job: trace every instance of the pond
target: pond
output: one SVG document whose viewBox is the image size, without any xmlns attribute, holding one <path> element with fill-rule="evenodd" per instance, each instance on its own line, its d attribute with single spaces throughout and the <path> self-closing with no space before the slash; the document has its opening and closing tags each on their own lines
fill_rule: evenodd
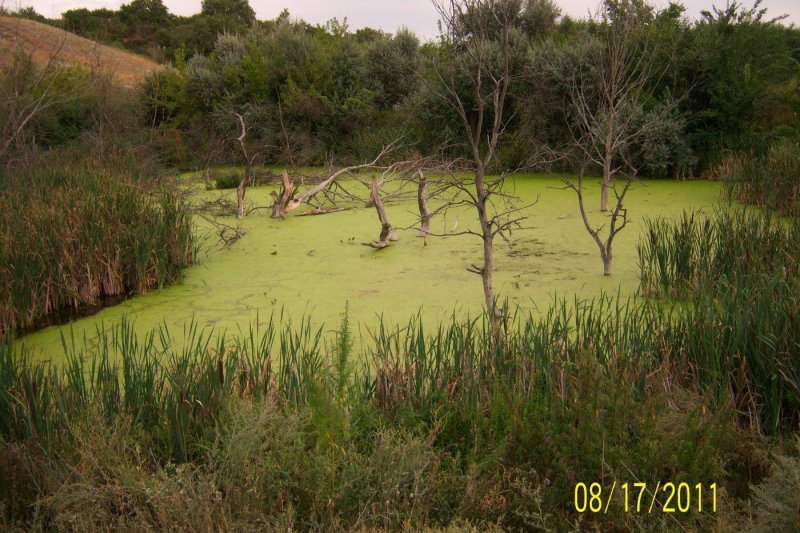
<svg viewBox="0 0 800 533">
<path fill-rule="evenodd" d="M 244 332 L 258 318 L 265 322 L 274 311 L 296 322 L 306 315 L 327 330 L 335 329 L 348 302 L 352 324 L 358 324 L 363 336 L 381 314 L 390 323 L 403 323 L 420 311 L 426 324 L 433 324 L 454 314 L 475 316 L 481 311 L 483 299 L 480 277 L 465 270 L 471 264 L 481 264 L 481 242 L 474 236 L 419 238 L 414 229 L 397 229 L 400 240 L 379 251 L 361 244 L 378 238 L 380 228 L 374 208 L 363 208 L 315 216 L 289 216 L 283 222 L 270 219 L 268 208 L 251 212 L 241 223 L 247 234 L 230 247 L 220 248 L 210 225 L 201 219 L 196 220 L 198 235 L 207 237 L 197 264 L 186 271 L 182 283 L 133 298 L 68 325 L 50 327 L 20 339 L 39 358 L 60 358 L 62 333 L 91 341 L 98 325 L 112 323 L 127 315 L 142 333 L 165 324 L 176 337 L 194 320 L 199 327 L 213 327 L 215 331 Z M 558 176 L 518 175 L 506 185 L 521 198 L 520 204 L 537 202 L 524 210 L 524 229 L 514 230 L 509 243 L 496 239 L 496 291 L 500 298 L 526 309 L 546 308 L 556 295 L 592 297 L 604 291 L 625 296 L 634 294 L 638 286 L 637 247 L 645 217 L 678 217 L 683 210 L 700 209 L 710 211 L 721 201 L 718 183 L 704 181 L 641 181 L 633 187 L 625 201 L 631 222 L 614 242 L 614 275 L 605 277 L 597 248 L 582 224 L 574 191 L 564 189 Z M 477 226 L 474 213 L 464 207 L 433 220 L 432 233 L 460 231 Z M 411 227 L 418 216 L 416 199 L 386 204 L 389 220 L 398 228 Z M 603 224 L 605 216 L 599 212 L 599 181 L 587 182 L 587 204 L 597 225 Z M 249 188 L 246 199 L 257 206 L 269 206 L 271 186 Z M 203 197 L 222 195 L 235 200 L 235 191 L 200 192 Z M 235 218 L 224 218 L 225 223 L 236 224 Z M 353 182 L 349 188 L 356 190 L 362 185 Z"/>
</svg>

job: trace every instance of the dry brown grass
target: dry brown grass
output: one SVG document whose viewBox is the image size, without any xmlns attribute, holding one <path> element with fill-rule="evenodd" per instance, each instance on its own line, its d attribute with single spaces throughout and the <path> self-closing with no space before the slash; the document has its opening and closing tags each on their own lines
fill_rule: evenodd
<svg viewBox="0 0 800 533">
<path fill-rule="evenodd" d="M 54 27 L 31 20 L 12 17 L 0 17 L 0 65 L 9 62 L 15 49 L 20 48 L 33 56 L 34 60 L 45 63 L 55 56 L 62 63 L 81 66 L 95 72 L 99 71 L 110 75 L 118 82 L 129 87 L 135 86 L 150 72 L 159 68 L 159 64 L 147 58 L 107 46 Z"/>
</svg>

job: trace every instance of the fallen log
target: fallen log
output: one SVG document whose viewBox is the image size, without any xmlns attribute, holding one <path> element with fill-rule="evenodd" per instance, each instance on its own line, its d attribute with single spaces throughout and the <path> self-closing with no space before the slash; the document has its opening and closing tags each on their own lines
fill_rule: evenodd
<svg viewBox="0 0 800 533">
<path fill-rule="evenodd" d="M 348 210 L 351 209 L 344 207 L 335 207 L 331 208 L 315 208 L 309 211 L 298 213 L 297 216 L 309 216 L 320 215 Z"/>
<path fill-rule="evenodd" d="M 339 170 L 316 185 L 305 191 L 295 196 L 296 191 L 286 171 L 284 171 L 280 195 L 274 191 L 270 192 L 274 202 L 272 209 L 272 218 L 280 219 L 284 219 L 286 214 L 292 211 L 316 195 L 325 190 L 329 187 L 341 176 L 359 169 L 366 168 L 375 167 L 381 159 L 391 152 L 396 148 L 395 144 L 388 144 L 382 150 L 372 161 L 357 165 L 346 167 Z"/>
</svg>

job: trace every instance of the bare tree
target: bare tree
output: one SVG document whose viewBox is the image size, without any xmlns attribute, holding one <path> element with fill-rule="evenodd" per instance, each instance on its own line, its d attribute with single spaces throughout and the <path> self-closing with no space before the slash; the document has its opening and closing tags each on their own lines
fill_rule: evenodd
<svg viewBox="0 0 800 533">
<path fill-rule="evenodd" d="M 600 211 L 608 211 L 609 189 L 613 181 L 621 172 L 622 154 L 648 131 L 647 124 L 635 124 L 639 118 L 637 106 L 648 86 L 658 74 L 655 69 L 655 57 L 652 41 L 645 37 L 643 15 L 649 12 L 645 7 L 630 0 L 606 0 L 600 9 L 600 19 L 598 23 L 598 44 L 590 49 L 588 60 L 589 70 L 578 71 L 573 81 L 572 102 L 582 139 L 581 147 L 589 161 L 603 170 L 600 199 Z"/>
<path fill-rule="evenodd" d="M 496 181 L 486 181 L 487 170 L 494 161 L 499 143 L 507 125 L 506 104 L 509 87 L 513 77 L 511 69 L 511 31 L 521 8 L 520 2 L 496 0 L 434 0 L 434 5 L 440 15 L 443 29 L 443 57 L 433 60 L 434 83 L 423 80 L 432 94 L 446 102 L 457 114 L 461 121 L 468 151 L 470 155 L 473 176 L 470 187 L 459 185 L 477 213 L 480 229 L 480 233 L 469 230 L 462 232 L 477 235 L 483 243 L 483 265 L 472 266 L 467 269 L 481 276 L 487 312 L 494 327 L 498 316 L 493 280 L 494 262 L 494 238 L 518 223 L 521 218 L 514 218 L 515 208 L 495 210 L 492 196 L 504 197 L 501 193 L 506 172 Z M 458 82 L 465 80 L 470 88 L 469 92 L 462 92 Z"/>
<path fill-rule="evenodd" d="M 616 184 L 612 184 L 611 189 L 614 193 L 615 203 L 609 217 L 607 233 L 603 234 L 604 224 L 596 228 L 590 220 L 586 210 L 584 198 L 584 179 L 587 165 L 583 164 L 577 172 L 577 182 L 566 179 L 564 181 L 567 187 L 575 191 L 578 199 L 579 209 L 584 226 L 598 247 L 604 268 L 604 275 L 608 276 L 612 273 L 613 243 L 616 236 L 628 223 L 628 210 L 622 206 L 627 193 L 634 182 L 635 176 L 629 176 L 621 190 L 617 188 Z"/>
<path fill-rule="evenodd" d="M 247 186 L 252 178 L 252 165 L 258 153 L 249 153 L 245 144 L 245 140 L 248 130 L 243 116 L 236 112 L 232 112 L 238 122 L 240 130 L 240 134 L 236 139 L 242 153 L 243 159 L 244 169 L 242 177 L 237 188 L 237 218 L 242 219 L 245 213 L 244 201 Z"/>
<path fill-rule="evenodd" d="M 571 125 L 573 157 L 576 163 L 576 180 L 564 179 L 566 186 L 576 192 L 581 217 L 585 227 L 598 247 L 604 267 L 604 275 L 611 275 L 614 238 L 628 224 L 628 213 L 623 201 L 638 175 L 637 161 L 642 147 L 641 140 L 647 136 L 656 134 L 669 123 L 671 114 L 680 100 L 673 98 L 650 112 L 644 112 L 642 101 L 648 88 L 664 71 L 655 71 L 655 50 L 647 37 L 643 13 L 649 13 L 647 5 L 626 0 L 606 0 L 599 26 L 599 41 L 589 54 L 588 61 L 573 72 L 569 97 L 576 123 Z M 605 223 L 598 225 L 593 224 L 586 209 L 584 179 L 590 168 L 602 168 L 600 212 L 609 212 L 609 191 L 613 192 L 615 200 Z M 617 187 L 617 179 L 625 181 L 623 187 Z"/>
</svg>

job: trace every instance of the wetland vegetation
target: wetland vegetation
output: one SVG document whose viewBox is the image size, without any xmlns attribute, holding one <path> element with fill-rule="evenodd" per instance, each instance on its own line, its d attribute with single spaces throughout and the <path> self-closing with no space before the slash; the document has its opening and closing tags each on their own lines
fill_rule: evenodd
<svg viewBox="0 0 800 533">
<path fill-rule="evenodd" d="M 800 33 L 756 5 L 715 7 L 692 22 L 677 3 L 658 10 L 640 1 L 605 1 L 594 18 L 573 20 L 548 0 L 461 0 L 437 3 L 441 35 L 424 43 L 408 28 L 389 34 L 334 19 L 319 27 L 289 16 L 261 22 L 246 0 L 206 0 L 194 17 L 172 16 L 160 0 L 135 0 L 116 11 L 75 9 L 52 21 L 29 10 L 0 13 L 0 28 L 16 27 L 15 40 L 0 32 L 0 528 L 6 530 L 251 530 L 790 531 L 800 528 L 800 96 Z M 608 494 L 625 483 L 644 483 L 655 512 L 631 512 L 635 502 Z M 600 513 L 580 509 L 578 483 L 599 483 L 606 505 Z M 670 513 L 666 482 L 693 488 L 686 512 Z M 81 40 L 62 29 L 115 46 L 87 58 Z M 44 50 L 33 32 L 45 23 L 48 43 L 62 34 L 61 48 Z M 101 62 L 130 53 L 136 71 Z"/>
</svg>

